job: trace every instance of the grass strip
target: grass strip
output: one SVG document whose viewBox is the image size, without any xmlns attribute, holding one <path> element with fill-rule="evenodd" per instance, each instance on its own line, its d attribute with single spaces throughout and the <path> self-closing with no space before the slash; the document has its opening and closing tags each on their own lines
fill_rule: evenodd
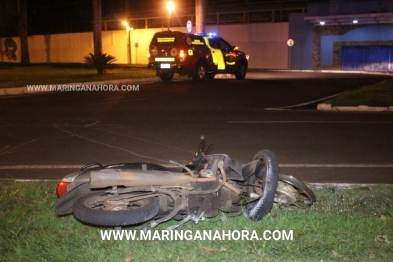
<svg viewBox="0 0 393 262">
<path fill-rule="evenodd" d="M 293 231 L 293 240 L 233 240 L 229 241 L 209 240 L 146 240 L 142 241 L 118 240 L 102 240 L 100 230 L 111 229 L 85 225 L 76 220 L 73 216 L 57 217 L 54 210 L 56 198 L 55 192 L 56 182 L 40 182 L 16 183 L 10 180 L 0 180 L 0 261 L 238 261 L 342 261 L 346 260 L 359 261 L 391 261 L 393 254 L 393 185 L 381 185 L 361 190 L 343 190 L 332 188 L 315 191 L 318 202 L 309 209 L 301 210 L 273 206 L 272 211 L 260 221 L 249 221 L 244 216 L 227 217 L 223 214 L 197 224 L 187 223 L 175 230 L 205 231 L 240 230 L 256 231 L 259 237 L 266 230 Z M 174 220 L 161 225 L 153 230 L 161 231 L 174 224 Z M 121 228 L 128 231 L 141 230 L 141 226 Z"/>
<path fill-rule="evenodd" d="M 6 67 L 4 66 L 0 67 L 0 88 L 19 87 L 24 87 L 28 85 L 47 85 L 84 82 L 100 81 L 143 78 L 154 77 L 156 71 L 142 68 L 120 67 L 109 67 L 104 75 L 97 75 L 96 69 L 84 66 L 73 66 L 37 65 L 32 66 L 10 66 Z"/>
<path fill-rule="evenodd" d="M 378 83 L 374 85 L 361 87 L 356 89 L 347 91 L 336 97 L 324 102 L 333 106 L 354 106 L 365 105 L 379 107 L 384 107 L 393 106 L 393 80 L 385 80 L 385 81 Z"/>
</svg>

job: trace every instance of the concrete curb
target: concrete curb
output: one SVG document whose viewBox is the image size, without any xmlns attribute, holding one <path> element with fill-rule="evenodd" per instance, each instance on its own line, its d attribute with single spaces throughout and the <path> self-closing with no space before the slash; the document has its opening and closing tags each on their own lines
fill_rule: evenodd
<svg viewBox="0 0 393 262">
<path fill-rule="evenodd" d="M 307 183 L 311 188 L 316 190 L 325 189 L 356 189 L 365 190 L 371 188 L 376 187 L 379 185 L 384 185 L 384 184 L 368 184 L 350 183 Z M 385 185 L 389 185 L 390 184 L 386 184 Z"/>
<path fill-rule="evenodd" d="M 159 80 L 159 78 L 157 77 L 152 77 L 150 78 L 125 79 L 115 80 L 98 81 L 92 82 L 84 82 L 70 83 L 58 84 L 57 86 L 74 87 L 78 86 L 89 85 L 121 85 L 129 83 L 132 84 L 137 84 L 141 83 L 154 82 Z M 43 93 L 60 92 L 58 91 L 52 91 L 32 90 L 28 90 L 27 86 L 25 87 L 0 88 L 0 96 L 8 96 L 17 95 L 32 94 Z M 35 85 L 38 86 L 52 86 L 50 85 Z"/>
<path fill-rule="evenodd" d="M 317 110 L 322 111 L 331 111 L 350 112 L 393 112 L 393 106 L 385 107 L 373 107 L 365 105 L 353 106 L 333 106 L 329 104 L 322 103 L 317 105 Z"/>
</svg>

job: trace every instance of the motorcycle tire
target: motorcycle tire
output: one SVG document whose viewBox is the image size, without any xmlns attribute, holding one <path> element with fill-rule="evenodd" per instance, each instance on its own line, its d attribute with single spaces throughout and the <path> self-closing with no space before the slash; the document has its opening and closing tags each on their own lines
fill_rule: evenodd
<svg viewBox="0 0 393 262">
<path fill-rule="evenodd" d="M 127 209 L 115 210 L 117 209 L 111 210 L 105 209 L 103 202 L 114 197 L 112 195 L 101 192 L 99 193 L 90 194 L 76 200 L 73 206 L 73 213 L 76 218 L 81 221 L 88 224 L 102 226 L 122 226 L 138 224 L 145 222 L 155 217 L 159 211 L 159 202 L 157 198 L 148 198 L 128 203 Z"/>
<path fill-rule="evenodd" d="M 249 219 L 254 220 L 261 220 L 271 209 L 273 204 L 278 183 L 278 178 L 279 174 L 278 169 L 278 162 L 276 157 L 272 151 L 268 150 L 261 150 L 254 156 L 254 160 L 260 160 L 253 175 L 254 176 L 261 179 L 262 183 L 263 193 L 262 197 L 257 201 L 254 202 L 247 205 L 246 210 L 245 216 Z"/>
</svg>

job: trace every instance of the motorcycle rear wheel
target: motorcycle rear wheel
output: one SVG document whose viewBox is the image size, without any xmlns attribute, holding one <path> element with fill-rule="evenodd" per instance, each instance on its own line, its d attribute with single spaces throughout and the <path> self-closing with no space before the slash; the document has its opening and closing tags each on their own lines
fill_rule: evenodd
<svg viewBox="0 0 393 262">
<path fill-rule="evenodd" d="M 301 208 L 305 208 L 311 206 L 316 200 L 314 192 L 304 184 L 304 183 L 293 176 L 279 173 L 279 179 L 277 188 L 274 199 L 274 202 L 280 205 L 285 206 L 295 206 Z M 248 182 L 249 186 L 246 191 L 250 192 L 255 193 L 259 195 L 263 195 L 263 179 L 259 178 L 255 176 L 251 176 Z"/>
<path fill-rule="evenodd" d="M 85 223 L 93 225 L 106 226 L 122 226 L 138 224 L 149 220 L 155 217 L 159 211 L 159 203 L 157 198 L 147 198 L 140 200 L 132 201 L 118 200 L 112 195 L 101 192 L 99 193 L 90 194 L 76 200 L 73 206 L 73 215 L 79 220 Z M 108 206 L 108 202 L 112 203 Z"/>
<path fill-rule="evenodd" d="M 280 173 L 279 176 L 279 182 L 281 187 L 277 189 L 276 195 L 276 199 L 282 202 L 282 205 L 287 206 L 295 206 L 301 208 L 305 208 L 310 206 L 316 201 L 316 197 L 313 191 L 304 184 L 304 183 L 293 176 Z M 296 198 L 293 202 L 292 194 L 296 194 Z"/>
</svg>

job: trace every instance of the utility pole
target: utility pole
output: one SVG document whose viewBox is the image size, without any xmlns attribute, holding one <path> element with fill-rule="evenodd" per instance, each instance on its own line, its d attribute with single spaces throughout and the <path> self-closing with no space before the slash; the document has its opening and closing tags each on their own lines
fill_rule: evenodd
<svg viewBox="0 0 393 262">
<path fill-rule="evenodd" d="M 196 0 L 195 3 L 195 9 L 196 15 L 195 13 L 196 19 L 196 33 L 200 34 L 204 34 L 205 32 L 205 0 Z"/>
<path fill-rule="evenodd" d="M 128 63 L 131 64 L 132 64 L 132 60 L 131 55 L 132 57 L 131 50 L 131 27 L 129 17 L 129 11 L 128 0 L 125 0 L 125 23 L 127 35 L 127 49 Z"/>
<path fill-rule="evenodd" d="M 19 29 L 19 33 L 21 44 L 21 63 L 24 65 L 30 64 L 30 60 L 28 46 L 28 31 L 27 10 L 27 0 L 18 0 L 18 11 Z"/>
<path fill-rule="evenodd" d="M 128 14 L 129 14 L 128 0 L 125 0 L 125 20 L 128 24 L 129 22 L 129 18 Z"/>
<path fill-rule="evenodd" d="M 102 28 L 101 15 L 102 9 L 101 4 L 101 0 L 92 0 L 93 10 L 93 35 L 94 51 L 94 55 L 97 59 L 101 56 L 102 52 L 102 32 L 101 26 Z M 98 76 L 103 74 L 103 69 L 101 68 L 97 68 L 97 72 Z"/>
</svg>

